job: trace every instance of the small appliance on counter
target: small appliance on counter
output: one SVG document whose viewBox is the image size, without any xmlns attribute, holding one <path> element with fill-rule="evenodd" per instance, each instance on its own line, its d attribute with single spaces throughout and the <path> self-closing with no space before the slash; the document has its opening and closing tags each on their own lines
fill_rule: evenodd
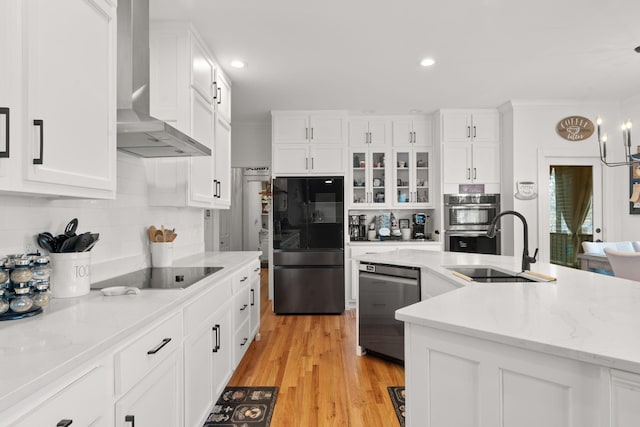
<svg viewBox="0 0 640 427">
<path fill-rule="evenodd" d="M 417 240 L 425 240 L 427 236 L 427 220 L 428 216 L 423 213 L 417 213 L 412 216 L 413 220 L 412 227 L 412 239 Z"/>
<path fill-rule="evenodd" d="M 350 241 L 365 241 L 368 239 L 367 234 L 367 216 L 364 214 L 356 215 L 349 215 L 349 229 Z"/>
</svg>

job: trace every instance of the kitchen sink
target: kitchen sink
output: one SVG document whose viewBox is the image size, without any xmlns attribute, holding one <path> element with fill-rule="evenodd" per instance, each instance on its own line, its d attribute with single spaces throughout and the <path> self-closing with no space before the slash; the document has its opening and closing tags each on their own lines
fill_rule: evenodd
<svg viewBox="0 0 640 427">
<path fill-rule="evenodd" d="M 446 266 L 444 267 L 450 270 L 459 273 L 472 279 L 472 281 L 482 283 L 507 283 L 530 282 L 539 282 L 543 280 L 528 276 L 522 273 L 516 273 L 490 266 Z"/>
</svg>

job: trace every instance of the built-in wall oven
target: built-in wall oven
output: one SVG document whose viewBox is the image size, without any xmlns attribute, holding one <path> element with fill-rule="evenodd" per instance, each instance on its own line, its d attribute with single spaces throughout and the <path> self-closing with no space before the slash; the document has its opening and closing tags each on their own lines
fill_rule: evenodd
<svg viewBox="0 0 640 427">
<path fill-rule="evenodd" d="M 500 235 L 498 231 L 495 238 L 486 237 L 486 233 L 492 220 L 500 211 L 500 194 L 444 194 L 445 250 L 456 252 L 467 252 L 489 254 L 500 254 Z"/>
</svg>

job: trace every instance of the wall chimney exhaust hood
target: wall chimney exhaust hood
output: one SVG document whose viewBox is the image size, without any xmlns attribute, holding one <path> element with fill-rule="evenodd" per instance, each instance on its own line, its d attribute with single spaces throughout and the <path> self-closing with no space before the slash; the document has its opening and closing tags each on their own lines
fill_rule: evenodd
<svg viewBox="0 0 640 427">
<path fill-rule="evenodd" d="M 117 149 L 139 157 L 176 157 L 211 156 L 211 150 L 205 145 L 197 141 L 165 122 L 150 116 L 149 59 L 149 0 L 119 0 L 117 10 L 118 27 L 117 50 L 118 61 L 117 86 Z"/>
</svg>

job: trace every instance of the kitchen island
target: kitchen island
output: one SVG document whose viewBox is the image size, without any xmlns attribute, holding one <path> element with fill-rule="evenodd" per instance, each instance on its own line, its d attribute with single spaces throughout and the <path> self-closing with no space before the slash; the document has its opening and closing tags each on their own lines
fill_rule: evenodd
<svg viewBox="0 0 640 427">
<path fill-rule="evenodd" d="M 124 417 L 136 412 L 140 425 L 201 425 L 215 401 L 213 394 L 224 386 L 256 332 L 249 315 L 253 310 L 253 301 L 259 301 L 259 252 L 209 252 L 175 260 L 173 267 L 224 267 L 185 289 L 142 289 L 138 295 L 104 296 L 98 290 L 77 298 L 53 299 L 40 316 L 0 323 L 0 360 L 4 369 L 0 378 L 0 426 L 56 425 L 60 420 L 74 419 L 74 425 L 124 425 Z M 206 376 L 214 364 L 216 368 L 216 385 Z M 211 360 L 211 349 L 218 347 L 217 360 Z M 221 340 L 218 335 L 220 324 L 225 328 Z M 241 346 L 236 346 L 235 340 L 240 340 Z M 236 305 L 243 311 L 237 314 Z M 251 301 L 250 290 L 255 298 Z"/>
<path fill-rule="evenodd" d="M 509 283 L 487 283 L 469 282 L 454 276 L 449 268 L 458 265 L 477 265 L 494 266 L 515 272 L 520 271 L 520 257 L 398 250 L 386 253 L 363 255 L 357 259 L 361 261 L 420 267 L 426 280 L 458 285 L 456 289 L 397 311 L 396 318 L 405 322 L 405 372 L 407 392 L 407 426 L 415 426 L 604 426 L 636 426 L 640 421 L 640 283 L 544 263 L 532 264 L 533 271 L 557 278 L 553 282 Z"/>
</svg>

